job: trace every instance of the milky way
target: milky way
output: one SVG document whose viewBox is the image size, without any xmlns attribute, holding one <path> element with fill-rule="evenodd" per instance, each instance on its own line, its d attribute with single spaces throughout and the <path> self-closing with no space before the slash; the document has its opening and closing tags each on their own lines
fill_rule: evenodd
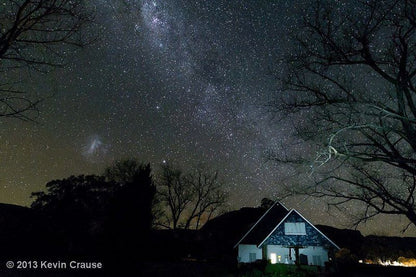
<svg viewBox="0 0 416 277">
<path fill-rule="evenodd" d="M 231 195 L 231 208 L 258 204 L 262 197 L 277 197 L 281 183 L 291 182 L 290 176 L 298 173 L 288 168 L 279 167 L 266 159 L 265 153 L 269 150 L 292 144 L 293 122 L 275 120 L 266 105 L 276 93 L 276 78 L 271 72 L 276 58 L 287 46 L 287 33 L 294 29 L 298 1 L 230 1 L 226 0 L 194 1 L 156 0 L 130 1 L 96 0 L 97 21 L 92 31 L 98 35 L 98 42 L 68 55 L 68 65 L 46 74 L 31 73 L 26 85 L 46 98 L 40 107 L 41 114 L 36 123 L 4 120 L 0 131 L 2 166 L 0 170 L 0 201 L 25 205 L 30 204 L 30 192 L 41 189 L 47 181 L 76 174 L 100 173 L 115 160 L 133 156 L 144 162 L 150 162 L 156 170 L 164 162 L 176 164 L 184 168 L 201 164 L 218 170 Z M 322 204 L 310 213 L 313 218 L 322 220 L 325 208 Z M 295 145 L 292 151 L 305 151 Z M 304 202 L 293 202 L 301 208 Z"/>
</svg>

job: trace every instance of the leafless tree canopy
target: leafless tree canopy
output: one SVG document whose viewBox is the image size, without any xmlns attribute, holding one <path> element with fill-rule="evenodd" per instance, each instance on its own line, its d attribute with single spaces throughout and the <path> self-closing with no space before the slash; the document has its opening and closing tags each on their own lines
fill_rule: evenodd
<svg viewBox="0 0 416 277">
<path fill-rule="evenodd" d="M 198 229 L 204 223 L 220 212 L 228 199 L 228 194 L 224 192 L 223 184 L 219 181 L 217 172 L 204 171 L 201 167 L 186 174 L 179 170 L 167 165 L 162 168 L 163 175 L 158 185 L 158 190 L 161 203 L 165 205 L 166 209 L 164 218 L 159 225 L 163 227 L 175 229 L 181 228 L 188 229 Z"/>
<path fill-rule="evenodd" d="M 329 199 L 330 203 L 336 206 L 356 201 L 363 203 L 366 208 L 357 218 L 357 224 L 381 213 L 406 215 L 412 223 L 416 224 L 415 190 L 416 186 L 416 82 L 416 0 L 365 0 L 341 1 L 336 5 L 331 1 L 317 0 L 305 9 L 301 29 L 294 34 L 293 51 L 284 60 L 279 69 L 285 68 L 280 83 L 282 89 L 276 102 L 271 105 L 283 114 L 291 114 L 303 120 L 296 133 L 304 140 L 317 143 L 320 150 L 310 163 L 315 181 L 295 191 Z M 278 155 L 275 159 L 284 163 L 285 158 Z"/>
<path fill-rule="evenodd" d="M 84 1 L 62 0 L 3 0 L 0 5 L 0 116 L 7 117 L 15 117 L 28 120 L 27 113 L 35 110 L 39 100 L 31 100 L 25 93 L 26 91 L 17 89 L 16 84 L 8 80 L 6 74 L 19 74 L 19 70 L 26 68 L 45 71 L 52 67 L 63 65 L 65 53 L 71 49 L 71 46 L 84 46 L 88 39 L 80 33 L 85 25 L 92 21 L 92 15 L 84 5 Z"/>
</svg>

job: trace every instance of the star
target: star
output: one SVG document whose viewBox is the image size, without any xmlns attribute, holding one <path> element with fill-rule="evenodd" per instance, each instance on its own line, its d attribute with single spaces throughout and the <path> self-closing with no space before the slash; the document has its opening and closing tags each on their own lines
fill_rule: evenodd
<svg viewBox="0 0 416 277">
<path fill-rule="evenodd" d="M 96 0 L 96 21 L 88 31 L 100 37 L 91 45 L 68 52 L 67 64 L 48 73 L 35 72 L 14 74 L 10 72 L 2 76 L 1 82 L 18 82 L 24 88 L 43 99 L 39 107 L 40 113 L 37 123 L 0 119 L 2 125 L 0 129 L 1 187 L 0 201 L 28 206 L 33 201 L 29 197 L 31 192 L 42 190 L 48 181 L 79 174 L 99 174 L 116 160 L 132 157 L 151 164 L 156 173 L 161 164 L 177 164 L 185 170 L 200 164 L 218 171 L 227 189 L 231 192 L 230 209 L 257 205 L 263 197 L 279 196 L 283 185 L 297 181 L 308 182 L 304 172 L 298 172 L 290 166 L 281 167 L 268 160 L 266 154 L 273 148 L 289 153 L 310 153 L 312 149 L 301 145 L 293 135 L 295 128 L 304 121 L 301 117 L 278 121 L 268 105 L 278 91 L 276 76 L 269 71 L 283 71 L 274 64 L 280 54 L 292 49 L 287 40 L 288 33 L 294 31 L 300 18 L 300 7 L 310 1 L 244 1 L 210 0 L 183 1 L 175 0 L 132 0 L 126 1 Z M 288 206 L 310 210 L 321 203 L 309 200 L 304 203 L 294 200 Z M 313 221 L 325 223 L 325 216 L 304 214 Z"/>
</svg>

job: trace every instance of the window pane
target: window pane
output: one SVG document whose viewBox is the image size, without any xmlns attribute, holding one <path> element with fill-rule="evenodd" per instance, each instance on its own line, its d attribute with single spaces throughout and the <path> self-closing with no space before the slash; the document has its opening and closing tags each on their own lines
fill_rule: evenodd
<svg viewBox="0 0 416 277">
<path fill-rule="evenodd" d="M 285 234 L 288 235 L 306 235 L 306 232 L 305 223 L 301 222 L 296 222 L 298 223 L 285 223 Z"/>
</svg>

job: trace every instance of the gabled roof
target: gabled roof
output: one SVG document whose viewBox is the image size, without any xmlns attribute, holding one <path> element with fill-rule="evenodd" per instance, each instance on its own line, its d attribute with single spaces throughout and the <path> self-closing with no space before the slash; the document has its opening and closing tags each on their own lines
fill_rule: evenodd
<svg viewBox="0 0 416 277">
<path fill-rule="evenodd" d="M 249 230 L 236 244 L 234 248 L 241 244 L 255 244 L 257 245 L 263 241 L 263 240 L 274 228 L 288 213 L 289 211 L 284 205 L 277 201 L 260 217 L 260 218 Z"/>
<path fill-rule="evenodd" d="M 295 213 L 298 215 L 311 226 L 326 239 L 335 247 L 338 249 L 340 249 L 340 247 L 338 246 L 324 234 L 310 222 L 297 211 L 295 209 L 291 209 L 287 214 L 271 231 L 263 240 L 261 240 L 263 241 L 256 246 L 261 247 L 264 243 L 273 233 L 285 220 L 290 214 Z"/>
<path fill-rule="evenodd" d="M 337 245 L 318 229 L 310 222 L 297 211 L 293 209 L 289 211 L 285 206 L 280 203 L 281 202 L 276 201 L 263 215 L 236 244 L 234 248 L 241 244 L 253 244 L 261 247 L 265 242 L 274 232 L 286 219 L 290 214 L 295 213 L 299 216 L 312 227 L 335 247 L 338 249 L 340 249 Z"/>
</svg>

